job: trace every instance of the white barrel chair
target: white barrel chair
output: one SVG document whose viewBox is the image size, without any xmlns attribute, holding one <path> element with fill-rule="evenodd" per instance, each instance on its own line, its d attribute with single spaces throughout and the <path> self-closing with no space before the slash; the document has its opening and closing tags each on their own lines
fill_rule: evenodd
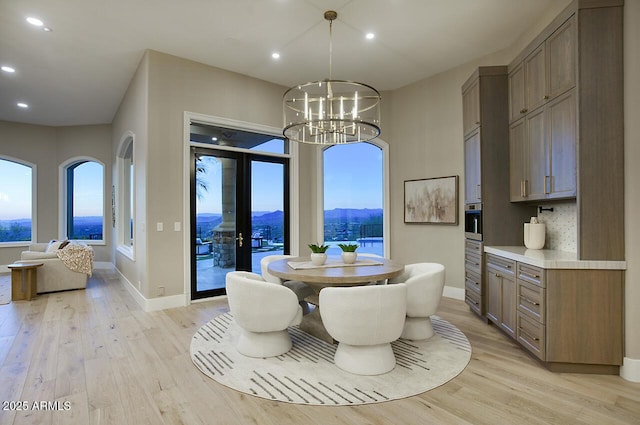
<svg viewBox="0 0 640 425">
<path fill-rule="evenodd" d="M 290 350 L 292 346 L 292 342 L 287 327 L 300 324 L 302 317 L 302 309 L 299 305 L 297 297 L 290 289 L 280 285 L 275 285 L 264 281 L 260 275 L 251 272 L 235 271 L 226 274 L 226 290 L 231 313 L 241 332 L 237 344 L 237 351 L 246 356 L 261 358 L 281 355 Z"/>
<path fill-rule="evenodd" d="M 347 287 L 327 287 L 320 290 L 320 313 L 327 332 L 339 342 L 334 358 L 335 365 L 348 372 L 359 375 L 378 375 L 392 371 L 397 363 L 390 343 L 398 339 L 402 332 L 406 311 L 407 297 L 405 284 L 396 285 L 374 285 Z"/>
<path fill-rule="evenodd" d="M 272 275 L 268 270 L 268 266 L 271 262 L 288 258 L 295 258 L 295 256 L 287 255 L 270 255 L 262 258 L 260 262 L 262 277 L 265 281 L 286 286 L 296 294 L 300 305 L 303 310 L 303 314 L 308 314 L 310 311 L 309 305 L 305 300 L 306 297 L 316 295 L 312 288 L 305 283 L 300 281 L 285 281 L 276 276 Z"/>
<path fill-rule="evenodd" d="M 436 313 L 441 301 L 445 280 L 445 268 L 442 264 L 434 263 L 416 263 L 406 265 L 403 274 L 389 280 L 389 284 L 405 283 L 407 287 L 407 316 L 401 338 L 411 340 L 422 340 L 430 338 L 435 334 L 430 317 Z"/>
</svg>

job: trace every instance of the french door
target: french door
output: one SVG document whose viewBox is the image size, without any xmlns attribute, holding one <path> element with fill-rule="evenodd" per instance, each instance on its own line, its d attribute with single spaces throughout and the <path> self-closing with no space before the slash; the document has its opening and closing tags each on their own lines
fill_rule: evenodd
<svg viewBox="0 0 640 425">
<path fill-rule="evenodd" d="M 260 261 L 265 255 L 289 253 L 288 186 L 288 158 L 210 148 L 191 147 L 191 298 L 195 299 L 225 294 L 225 278 L 228 271 L 239 270 L 260 272 Z"/>
</svg>

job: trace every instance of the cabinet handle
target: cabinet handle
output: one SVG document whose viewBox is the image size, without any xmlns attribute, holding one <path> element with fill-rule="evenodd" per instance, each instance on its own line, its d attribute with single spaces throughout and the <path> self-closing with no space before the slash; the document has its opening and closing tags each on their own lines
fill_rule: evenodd
<svg viewBox="0 0 640 425">
<path fill-rule="evenodd" d="M 477 183 L 475 191 L 476 193 L 476 199 L 481 199 L 481 192 L 479 195 L 479 189 L 482 187 L 480 186 L 482 185 L 478 184 Z"/>
<path fill-rule="evenodd" d="M 524 197 L 524 180 L 521 180 L 520 189 L 520 196 L 523 197 Z"/>
<path fill-rule="evenodd" d="M 547 183 L 548 179 L 550 183 L 550 180 L 550 176 L 544 176 L 544 183 L 543 181 L 544 187 L 544 194 L 549 194 L 550 192 L 550 184 L 549 185 L 549 190 L 547 190 Z"/>
<path fill-rule="evenodd" d="M 518 330 L 522 333 L 524 334 L 531 339 L 535 341 L 539 341 L 540 339 L 536 337 L 535 337 L 527 332 L 521 327 L 518 327 Z"/>
<path fill-rule="evenodd" d="M 521 295 L 520 298 L 526 302 L 535 306 L 539 306 L 541 304 L 539 303 L 529 299 L 524 296 Z"/>
<path fill-rule="evenodd" d="M 534 275 L 526 272 L 522 272 L 521 270 L 521 275 L 535 279 L 540 279 L 540 276 L 538 275 Z"/>
<path fill-rule="evenodd" d="M 528 181 L 526 178 L 524 181 L 524 197 L 528 197 Z"/>
<path fill-rule="evenodd" d="M 480 121 L 476 121 L 475 123 L 476 125 L 480 124 Z"/>
<path fill-rule="evenodd" d="M 529 110 L 526 108 L 524 108 L 520 110 L 520 113 L 523 114 L 527 112 Z"/>
<path fill-rule="evenodd" d="M 545 95 L 543 98 L 544 100 L 548 100 L 549 99 L 549 95 Z"/>
</svg>

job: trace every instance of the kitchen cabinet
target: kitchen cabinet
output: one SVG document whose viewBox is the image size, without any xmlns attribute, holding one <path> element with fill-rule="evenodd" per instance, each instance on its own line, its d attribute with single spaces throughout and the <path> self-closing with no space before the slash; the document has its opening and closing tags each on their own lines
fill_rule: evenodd
<svg viewBox="0 0 640 425">
<path fill-rule="evenodd" d="M 576 52 L 576 19 L 574 14 L 546 39 L 534 48 L 522 59 L 517 64 L 510 66 L 509 79 L 510 122 L 514 122 L 532 112 L 549 101 L 575 86 L 577 69 Z"/>
<path fill-rule="evenodd" d="M 482 202 L 481 172 L 480 129 L 477 128 L 465 139 L 464 144 L 465 179 L 465 204 L 478 203 Z"/>
<path fill-rule="evenodd" d="M 571 198 L 576 196 L 576 101 L 573 89 L 512 124 L 510 128 L 510 196 L 512 202 Z"/>
<path fill-rule="evenodd" d="M 465 208 L 465 214 L 480 210 L 479 220 L 465 220 L 465 232 L 469 232 L 465 244 L 465 301 L 473 311 L 485 321 L 486 288 L 484 284 L 485 274 L 482 266 L 483 262 L 482 243 L 501 244 L 522 244 L 522 224 L 535 214 L 535 206 L 510 202 L 509 191 L 509 171 L 508 78 L 506 66 L 493 66 L 491 67 L 478 67 L 461 87 L 462 97 L 464 144 L 464 190 Z M 480 223 L 481 231 L 477 232 L 473 229 L 467 229 L 467 225 L 473 227 L 474 223 Z"/>
<path fill-rule="evenodd" d="M 487 276 L 487 318 L 550 369 L 558 372 L 599 373 L 617 374 L 623 358 L 623 320 L 624 264 L 614 265 L 603 262 L 585 262 L 575 259 L 567 261 L 567 253 L 546 250 L 537 252 L 533 255 L 523 247 L 485 247 L 485 257 Z"/>
<path fill-rule="evenodd" d="M 484 308 L 483 271 L 483 245 L 481 241 L 467 239 L 465 242 L 465 301 L 477 315 L 484 316 Z"/>
<path fill-rule="evenodd" d="M 464 89 L 462 96 L 463 102 L 463 133 L 465 136 L 480 126 L 480 86 L 479 79 L 476 79 Z"/>
<path fill-rule="evenodd" d="M 623 45 L 623 3 L 618 0 L 599 0 L 588 2 L 574 0 L 509 64 L 509 142 L 510 148 L 509 197 L 515 203 L 532 203 L 568 199 L 576 199 L 578 255 L 581 260 L 619 260 L 624 258 L 624 202 Z"/>
<path fill-rule="evenodd" d="M 488 254 L 486 258 L 487 282 L 488 291 L 487 302 L 487 318 L 495 324 L 512 338 L 516 339 L 516 293 L 515 262 L 504 258 Z"/>
</svg>

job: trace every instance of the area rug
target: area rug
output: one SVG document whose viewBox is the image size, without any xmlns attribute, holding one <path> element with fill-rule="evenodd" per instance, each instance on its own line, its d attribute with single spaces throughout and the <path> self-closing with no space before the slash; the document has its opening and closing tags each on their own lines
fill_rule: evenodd
<svg viewBox="0 0 640 425">
<path fill-rule="evenodd" d="M 355 405 L 382 402 L 413 396 L 437 387 L 451 380 L 463 371 L 471 358 L 471 347 L 465 335 L 450 323 L 436 316 L 431 317 L 436 335 L 425 341 L 411 341 L 399 340 L 391 344 L 398 364 L 391 372 L 377 376 L 360 376 L 349 373 L 338 368 L 333 361 L 336 346 L 315 338 L 296 327 L 288 328 L 293 342 L 293 349 L 280 356 L 263 359 L 250 358 L 239 354 L 234 347 L 240 332 L 229 312 L 215 318 L 200 328 L 193 337 L 190 348 L 192 361 L 201 372 L 218 382 L 233 389 L 262 398 L 290 403 L 314 405 Z"/>
<path fill-rule="evenodd" d="M 0 305 L 8 304 L 11 300 L 11 283 L 10 274 L 0 274 Z"/>
</svg>

